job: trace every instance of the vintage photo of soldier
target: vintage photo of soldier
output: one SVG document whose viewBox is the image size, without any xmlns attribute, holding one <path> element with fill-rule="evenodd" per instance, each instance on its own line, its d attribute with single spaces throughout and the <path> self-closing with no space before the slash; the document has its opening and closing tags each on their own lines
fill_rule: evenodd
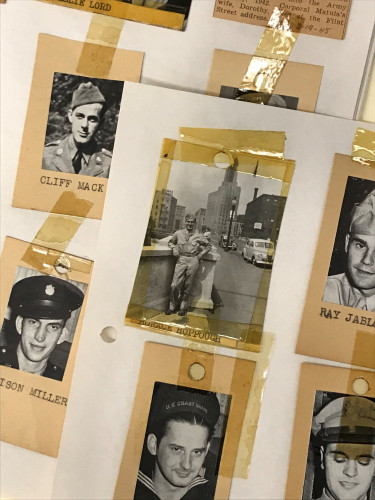
<svg viewBox="0 0 375 500">
<path fill-rule="evenodd" d="M 231 399 L 232 396 L 174 385 L 156 382 L 154 387 L 134 496 L 134 500 L 163 500 L 168 497 L 177 500 L 213 500 L 215 492 Z"/>
<path fill-rule="evenodd" d="M 15 281 L 12 288 L 0 335 L 0 365 L 61 381 L 63 378 L 87 286 L 86 284 L 43 274 L 37 271 L 25 267 L 19 266 L 16 272 Z"/>
<path fill-rule="evenodd" d="M 375 181 L 354 177 L 348 177 L 339 220 L 327 279 L 322 301 L 375 312 Z"/>
<path fill-rule="evenodd" d="M 315 397 L 310 440 L 302 500 L 375 500 L 375 399 L 369 398 L 321 391 L 317 391 Z"/>
<path fill-rule="evenodd" d="M 109 177 L 123 87 L 124 82 L 83 77 L 64 73 L 54 73 L 51 97 L 42 163 L 42 169 L 66 173 L 105 178 Z"/>
<path fill-rule="evenodd" d="M 281 195 L 282 181 L 275 179 L 239 172 L 234 168 L 225 169 L 189 163 L 173 162 L 166 187 L 155 192 L 141 258 L 130 304 L 136 306 L 140 296 L 139 290 L 144 290 L 144 282 L 149 282 L 142 306 L 161 313 L 152 318 L 158 321 L 177 321 L 182 318 L 205 317 L 210 319 L 245 324 L 251 323 L 261 284 L 269 283 L 286 197 Z"/>
</svg>

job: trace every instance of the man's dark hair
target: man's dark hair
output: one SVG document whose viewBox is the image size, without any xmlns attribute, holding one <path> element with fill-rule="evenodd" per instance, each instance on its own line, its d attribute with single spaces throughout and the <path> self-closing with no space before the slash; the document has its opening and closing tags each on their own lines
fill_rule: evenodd
<svg viewBox="0 0 375 500">
<path fill-rule="evenodd" d="M 160 443 L 160 440 L 166 435 L 168 424 L 173 421 L 185 423 L 188 423 L 192 425 L 199 425 L 207 428 L 208 432 L 208 443 L 211 439 L 214 431 L 214 427 L 210 427 L 204 418 L 193 413 L 180 412 L 182 413 L 176 413 L 164 419 L 154 423 L 150 429 L 150 433 L 154 434 L 157 438 L 157 442 Z"/>
</svg>

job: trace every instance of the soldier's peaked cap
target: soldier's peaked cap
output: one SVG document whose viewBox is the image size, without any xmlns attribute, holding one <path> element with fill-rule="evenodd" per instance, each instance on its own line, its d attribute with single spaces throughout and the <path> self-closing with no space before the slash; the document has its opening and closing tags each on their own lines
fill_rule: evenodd
<svg viewBox="0 0 375 500">
<path fill-rule="evenodd" d="M 23 317 L 30 317 L 36 319 L 67 319 L 71 316 L 71 312 L 79 308 L 82 304 L 84 298 L 84 294 L 79 288 L 68 281 L 58 278 L 44 275 L 42 276 L 34 276 L 25 278 L 19 281 L 13 286 L 9 301 L 10 306 L 12 311 Z"/>
<path fill-rule="evenodd" d="M 73 93 L 71 107 L 72 111 L 79 106 L 95 103 L 99 103 L 105 105 L 106 101 L 103 95 L 100 91 L 98 87 L 91 82 L 81 83 L 78 87 Z"/>
<path fill-rule="evenodd" d="M 182 389 L 177 386 L 172 386 L 166 385 L 158 387 L 151 416 L 151 421 L 154 422 L 176 418 L 181 414 L 192 415 L 205 421 L 209 428 L 213 429 L 220 415 L 220 406 L 215 393 L 190 389 Z"/>
<path fill-rule="evenodd" d="M 351 215 L 351 219 L 350 232 L 353 233 L 367 235 L 375 235 L 375 189 L 371 191 L 361 203 L 355 205 L 352 211 Z"/>
<path fill-rule="evenodd" d="M 325 443 L 337 443 L 339 442 L 352 443 L 375 444 L 375 403 L 372 401 L 363 397 L 353 396 L 339 397 L 327 404 L 313 419 L 312 432 Z"/>
</svg>

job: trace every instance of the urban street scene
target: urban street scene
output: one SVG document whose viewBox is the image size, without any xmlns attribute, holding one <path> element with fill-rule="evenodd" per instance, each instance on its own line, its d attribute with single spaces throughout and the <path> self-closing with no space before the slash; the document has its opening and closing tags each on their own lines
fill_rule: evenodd
<svg viewBox="0 0 375 500">
<path fill-rule="evenodd" d="M 155 192 L 141 259 L 133 291 L 131 304 L 140 304 L 160 313 L 157 321 L 177 321 L 181 317 L 205 316 L 209 319 L 248 324 L 254 322 L 253 312 L 257 301 L 266 301 L 276 245 L 286 198 L 280 195 L 282 184 L 280 180 L 243 173 L 236 170 L 173 161 L 166 188 Z"/>
</svg>

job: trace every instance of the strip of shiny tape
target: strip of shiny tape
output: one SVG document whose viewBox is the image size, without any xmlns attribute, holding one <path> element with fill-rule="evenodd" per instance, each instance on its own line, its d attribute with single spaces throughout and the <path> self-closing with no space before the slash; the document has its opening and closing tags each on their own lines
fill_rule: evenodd
<svg viewBox="0 0 375 500">
<path fill-rule="evenodd" d="M 239 88 L 236 97 L 237 100 L 242 100 L 242 97 L 249 91 L 255 91 L 269 93 L 273 92 L 298 37 L 298 33 L 292 31 L 291 27 L 293 16 L 284 10 L 275 7 L 271 17 L 248 67 L 247 71 Z M 301 23 L 293 23 L 297 26 L 302 27 Z"/>
<path fill-rule="evenodd" d="M 279 158 L 284 158 L 286 136 L 285 132 L 271 131 L 245 130 L 215 129 L 200 128 L 180 127 L 179 130 L 181 140 L 201 145 L 229 151 L 242 152 Z"/>
<path fill-rule="evenodd" d="M 240 437 L 236 451 L 235 467 L 231 473 L 232 477 L 236 477 L 246 479 L 248 475 L 263 396 L 264 385 L 266 378 L 270 357 L 274 342 L 274 335 L 269 333 L 264 333 L 262 339 L 261 349 L 259 353 L 245 351 L 237 353 L 237 360 L 243 359 L 256 362 L 247 404 Z M 178 383 L 184 385 L 193 358 L 191 353 L 194 353 L 194 363 L 201 364 L 202 351 L 212 356 L 206 357 L 202 363 L 205 370 L 204 379 L 202 379 L 203 385 L 199 387 L 205 390 L 210 390 L 210 385 L 212 380 L 215 363 L 216 346 L 206 344 L 202 344 L 192 341 L 184 341 L 183 347 L 185 348 L 181 358 Z M 231 393 L 232 382 L 235 378 L 236 370 L 236 363 L 234 363 L 232 372 L 226 374 L 228 385 L 228 393 Z"/>
<path fill-rule="evenodd" d="M 77 72 L 83 75 L 94 75 L 98 78 L 107 78 L 111 69 L 113 60 L 124 23 L 124 20 L 105 16 L 97 14 L 93 14 L 77 67 Z"/>
<path fill-rule="evenodd" d="M 61 260 L 62 254 L 67 246 L 76 233 L 80 226 L 92 207 L 92 202 L 78 198 L 74 193 L 67 191 L 61 195 L 52 209 L 50 214 L 23 255 L 22 260 L 36 269 L 47 274 L 51 272 L 60 258 L 61 268 L 67 268 L 71 267 L 66 258 Z M 62 215 L 68 211 L 73 212 L 73 215 Z M 79 216 L 74 215 L 74 212 L 79 213 Z M 86 266 L 80 263 L 79 267 Z M 82 263 L 86 261 L 82 258 Z"/>
<path fill-rule="evenodd" d="M 355 134 L 352 145 L 352 156 L 354 160 L 362 164 L 370 167 L 375 168 L 375 131 L 368 130 L 360 127 L 358 127 Z"/>
</svg>

